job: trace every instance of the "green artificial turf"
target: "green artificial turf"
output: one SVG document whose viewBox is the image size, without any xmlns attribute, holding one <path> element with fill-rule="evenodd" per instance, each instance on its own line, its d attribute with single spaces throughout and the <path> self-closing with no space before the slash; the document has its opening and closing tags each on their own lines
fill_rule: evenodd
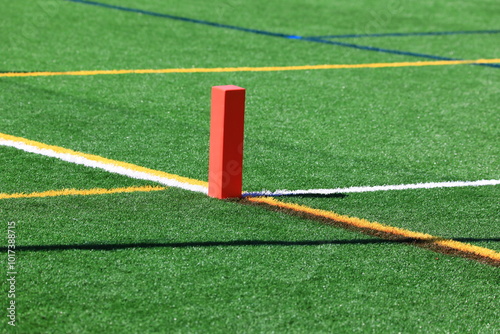
<svg viewBox="0 0 500 334">
<path fill-rule="evenodd" d="M 28 329 L 32 332 L 151 332 L 329 332 L 333 329 L 352 332 L 493 332 L 498 307 L 496 269 L 471 261 L 439 255 L 402 244 L 388 242 L 255 207 L 250 207 L 171 189 L 160 193 L 8 200 L 1 205 L 8 213 L 7 218 L 17 220 L 18 265 L 22 270 L 18 276 L 18 329 Z"/>
<path fill-rule="evenodd" d="M 441 237 L 448 238 L 500 251 L 500 222 L 497 213 L 499 192 L 497 186 L 486 186 L 482 187 L 469 187 L 459 188 L 410 190 L 346 194 L 344 198 L 320 197 L 306 197 L 296 196 L 279 198 L 284 201 L 301 204 L 335 212 L 344 215 L 362 217 L 368 220 L 399 227 L 409 230 L 422 232 Z"/>
<path fill-rule="evenodd" d="M 245 190 L 277 189 L 328 188 L 357 185 L 396 184 L 497 178 L 499 149 L 492 140 L 500 135 L 496 125 L 500 118 L 494 111 L 497 99 L 496 70 L 473 66 L 452 66 L 446 67 L 344 70 L 304 72 L 205 74 L 140 75 L 84 77 L 13 78 L 0 83 L 5 92 L 2 126 L 7 133 L 110 158 L 199 179 L 206 180 L 209 126 L 210 86 L 232 82 L 248 89 L 248 100 L 246 113 Z"/>
<path fill-rule="evenodd" d="M 311 220 L 233 201 L 219 201 L 200 194 L 169 188 L 161 192 L 0 200 L 0 226 L 7 246 L 8 221 L 16 223 L 16 328 L 7 324 L 8 281 L 2 279 L 0 332 L 15 333 L 410 333 L 498 333 L 499 284 L 497 267 L 329 226 Z M 244 191 L 308 189 L 490 179 L 499 179 L 498 68 L 472 65 L 443 66 L 259 72 L 143 74 L 80 76 L 0 77 L 0 132 L 157 170 L 206 181 L 209 131 L 210 87 L 232 84 L 247 88 L 245 135 Z M 382 52 L 217 27 L 66 1 L 24 0 L 3 4 L 0 25 L 0 72 L 272 66 L 319 64 L 351 64 L 428 61 L 432 58 Z M 348 2 L 314 1 L 125 1 L 105 0 L 109 4 L 270 32 L 303 36 L 491 30 L 496 30 L 495 1 Z M 297 203 L 500 251 L 498 208 L 499 186 L 364 193 L 336 196 L 282 197 L 282 201 Z M 121 187 L 155 184 L 0 146 L 0 193 Z M 499 58 L 499 33 L 454 35 L 341 38 L 327 40 L 437 56 L 464 59 Z M 7 275 L 8 256 L 5 250 L 3 276 Z"/>
</svg>

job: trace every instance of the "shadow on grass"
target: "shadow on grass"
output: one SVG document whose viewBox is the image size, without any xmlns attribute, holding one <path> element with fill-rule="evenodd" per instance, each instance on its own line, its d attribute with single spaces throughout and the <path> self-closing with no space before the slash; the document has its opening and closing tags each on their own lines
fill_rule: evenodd
<svg viewBox="0 0 500 334">
<path fill-rule="evenodd" d="M 107 251 L 136 248 L 185 248 L 218 247 L 273 246 L 281 246 L 285 247 L 296 246 L 310 246 L 333 245 L 351 245 L 408 243 L 420 244 L 433 242 L 441 238 L 425 240 L 409 238 L 400 238 L 391 240 L 381 239 L 365 239 L 343 240 L 305 240 L 295 241 L 267 240 L 245 240 L 223 241 L 178 242 L 163 243 L 159 242 L 146 242 L 115 244 L 101 244 L 97 243 L 91 244 L 72 244 L 34 245 L 16 246 L 15 251 L 51 251 L 74 250 L 98 250 Z M 463 242 L 500 242 L 500 238 L 453 238 L 453 240 Z M 7 252 L 7 247 L 2 247 L 1 252 Z"/>
<path fill-rule="evenodd" d="M 243 194 L 243 198 L 252 197 L 287 197 L 310 198 L 344 198 L 348 196 L 347 194 L 343 193 L 333 193 L 329 194 L 313 193 L 309 193 L 303 194 L 305 193 L 289 194 L 272 194 L 265 193 L 254 192 L 250 193 L 247 193 Z"/>
<path fill-rule="evenodd" d="M 309 198 L 344 198 L 348 196 L 347 194 L 341 193 L 334 193 L 332 194 L 285 194 L 287 195 L 275 196 L 278 197 L 290 197 Z"/>
</svg>

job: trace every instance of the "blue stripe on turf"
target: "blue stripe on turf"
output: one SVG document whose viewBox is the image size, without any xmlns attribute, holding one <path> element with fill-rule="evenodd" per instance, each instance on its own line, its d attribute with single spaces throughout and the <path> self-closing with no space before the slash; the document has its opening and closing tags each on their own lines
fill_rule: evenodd
<svg viewBox="0 0 500 334">
<path fill-rule="evenodd" d="M 380 52 L 401 55 L 412 56 L 416 57 L 432 59 L 437 60 L 461 60 L 463 59 L 445 57 L 413 52 L 404 51 L 388 49 L 376 47 L 362 45 L 328 40 L 319 38 L 311 37 L 306 37 L 294 36 L 294 39 L 298 39 L 312 42 L 328 44 L 347 47 L 363 50 Z M 500 64 L 471 64 L 478 66 L 485 66 L 489 67 L 500 68 Z"/>
<path fill-rule="evenodd" d="M 113 5 L 87 0 L 64 0 L 67 1 L 91 5 L 112 9 L 130 12 L 176 20 L 197 24 L 201 24 L 221 28 L 236 30 L 251 33 L 275 37 L 319 43 L 327 44 L 358 49 L 363 50 L 381 52 L 393 54 L 411 56 L 439 60 L 460 60 L 460 59 L 445 57 L 430 55 L 419 53 L 401 51 L 374 47 L 328 40 L 314 37 L 304 37 L 296 35 L 277 33 L 261 30 L 241 27 L 202 20 L 194 19 L 175 15 L 165 14 L 144 10 Z M 472 65 L 494 67 L 500 68 L 500 64 L 474 64 Z"/>
<path fill-rule="evenodd" d="M 112 9 L 120 10 L 130 12 L 159 17 L 182 21 L 191 23 L 200 24 L 216 27 L 242 31 L 252 33 L 271 36 L 278 37 L 289 38 L 300 37 L 280 33 L 276 33 L 260 30 L 241 27 L 202 20 L 194 19 L 175 15 L 165 14 L 144 10 L 125 7 L 121 6 L 111 5 L 103 3 L 93 1 L 83 0 L 64 0 L 67 1 L 91 5 Z"/>
<path fill-rule="evenodd" d="M 457 31 L 435 32 L 423 32 L 401 33 L 386 33 L 364 34 L 354 34 L 334 35 L 316 36 L 312 36 L 312 38 L 328 39 L 347 38 L 353 38 L 376 37 L 396 37 L 419 36 L 426 36 L 449 35 L 477 34 L 496 34 L 500 33 L 500 30 L 478 30 L 474 31 Z"/>
<path fill-rule="evenodd" d="M 380 52 L 402 55 L 412 56 L 437 60 L 460 60 L 458 59 L 452 58 L 432 55 L 396 50 L 382 48 L 362 45 L 355 44 L 336 41 L 332 41 L 318 38 L 310 37 L 303 37 L 302 40 L 320 43 L 335 45 L 353 48 L 364 50 Z"/>
</svg>

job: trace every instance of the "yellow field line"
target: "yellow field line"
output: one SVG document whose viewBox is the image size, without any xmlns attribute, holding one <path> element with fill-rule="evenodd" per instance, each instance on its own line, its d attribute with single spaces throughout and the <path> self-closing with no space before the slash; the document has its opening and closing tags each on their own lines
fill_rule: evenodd
<svg viewBox="0 0 500 334">
<path fill-rule="evenodd" d="M 235 67 L 213 68 L 183 68 L 161 69 L 109 70 L 70 71 L 51 72 L 51 71 L 21 73 L 17 72 L 5 73 L 0 73 L 0 77 L 24 77 L 47 76 L 78 76 L 101 75 L 136 74 L 155 74 L 178 73 L 212 73 L 235 72 L 256 72 L 279 71 L 314 70 L 339 69 L 374 68 L 407 67 L 438 66 L 454 65 L 479 64 L 500 63 L 500 59 L 478 59 L 476 60 L 454 60 L 432 61 L 405 62 L 383 63 L 353 64 L 337 64 L 315 65 L 289 66 L 257 67 Z"/>
<path fill-rule="evenodd" d="M 132 187 L 127 187 L 108 189 L 98 188 L 78 190 L 79 189 L 73 189 L 51 190 L 42 192 L 22 193 L 16 193 L 10 194 L 4 193 L 0 193 L 0 199 L 7 199 L 30 198 L 53 197 L 60 196 L 81 195 L 85 196 L 92 195 L 113 194 L 118 193 L 143 192 L 159 191 L 167 189 L 166 187 L 154 186 L 130 186 Z"/>
<path fill-rule="evenodd" d="M 308 207 L 302 205 L 282 202 L 270 197 L 258 197 L 252 198 L 250 197 L 246 199 L 252 202 L 265 204 L 284 209 L 292 210 L 296 212 L 309 214 L 317 217 L 330 219 L 334 221 L 342 223 L 355 228 L 367 230 L 375 233 L 379 232 L 388 235 L 412 239 L 425 242 L 425 245 L 435 246 L 435 248 L 445 250 L 452 250 L 462 254 L 471 255 L 476 258 L 481 258 L 500 266 L 500 253 L 493 250 L 449 239 L 440 238 L 429 234 L 412 231 L 396 227 L 386 225 L 376 222 L 371 222 L 367 220 L 338 214 L 333 212 Z"/>
</svg>

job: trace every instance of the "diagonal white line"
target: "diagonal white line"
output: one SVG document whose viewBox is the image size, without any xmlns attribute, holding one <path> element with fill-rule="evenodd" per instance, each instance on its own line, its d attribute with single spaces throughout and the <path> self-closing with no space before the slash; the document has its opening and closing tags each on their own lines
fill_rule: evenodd
<svg viewBox="0 0 500 334">
<path fill-rule="evenodd" d="M 245 197 L 268 196 L 304 195 L 323 195 L 347 193 L 358 193 L 367 192 L 384 191 L 397 190 L 420 189 L 445 188 L 458 187 L 485 186 L 500 185 L 500 180 L 479 180 L 477 181 L 461 181 L 441 182 L 421 183 L 411 184 L 393 185 L 371 186 L 364 186 L 343 188 L 323 189 L 291 190 L 262 191 L 260 192 L 248 192 L 244 194 Z"/>
<path fill-rule="evenodd" d="M 156 173 L 146 171 L 139 167 L 136 169 L 128 167 L 120 166 L 111 162 L 107 162 L 105 158 L 101 160 L 90 159 L 83 155 L 79 155 L 77 151 L 74 154 L 55 151 L 47 148 L 42 148 L 17 141 L 6 140 L 0 138 L 0 146 L 7 146 L 16 148 L 28 152 L 59 159 L 68 162 L 94 168 L 98 168 L 110 172 L 138 179 L 153 181 L 167 186 L 179 188 L 196 192 L 206 193 L 208 192 L 208 188 L 201 185 L 183 182 L 167 176 L 167 173 L 158 172 Z M 133 167 L 135 165 L 127 164 Z"/>
</svg>

